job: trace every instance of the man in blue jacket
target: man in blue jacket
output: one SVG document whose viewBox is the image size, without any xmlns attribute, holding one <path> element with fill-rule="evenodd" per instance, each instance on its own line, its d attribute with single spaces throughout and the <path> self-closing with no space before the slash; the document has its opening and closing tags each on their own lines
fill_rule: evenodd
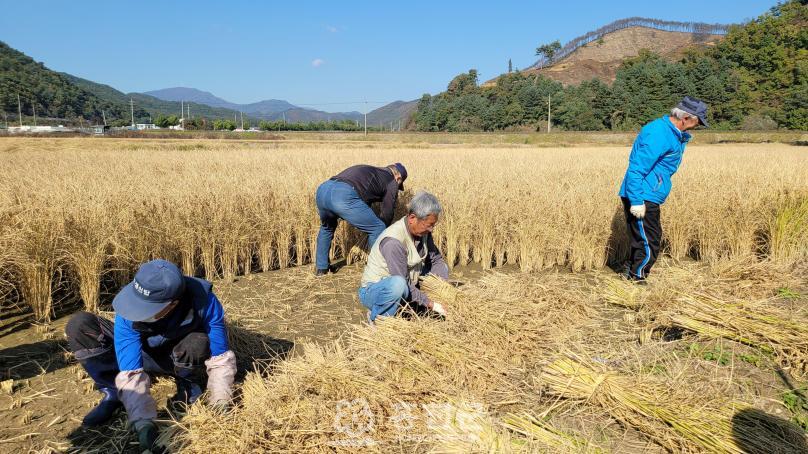
<svg viewBox="0 0 808 454">
<path fill-rule="evenodd" d="M 213 292 L 211 282 L 182 275 L 176 264 L 163 260 L 153 260 L 142 265 L 131 282 L 118 293 L 112 302 L 116 313 L 114 322 L 87 312 L 80 312 L 73 316 L 66 326 L 68 343 L 76 358 L 103 393 L 102 401 L 84 417 L 83 426 L 97 426 L 109 421 L 119 407 L 124 407 L 138 437 L 141 448 L 154 450 L 158 432 L 154 420 L 157 414 L 155 401 L 150 393 L 150 373 L 174 376 L 178 385 L 174 402 L 193 403 L 202 392 L 199 377 L 206 368 L 208 378 L 207 387 L 211 404 L 227 405 L 232 397 L 232 385 L 236 370 L 236 359 L 228 344 L 223 308 Z"/>
<path fill-rule="evenodd" d="M 701 125 L 707 127 L 706 117 L 708 106 L 701 100 L 687 96 L 672 110 L 671 114 L 653 121 L 644 126 L 635 141 L 630 154 L 628 167 L 619 192 L 624 208 L 630 239 L 630 252 L 626 277 L 632 281 L 644 282 L 656 260 L 659 252 L 662 233 L 660 218 L 660 207 L 665 201 L 671 189 L 671 179 L 681 163 L 685 147 L 691 137 L 687 131 Z"/>
</svg>

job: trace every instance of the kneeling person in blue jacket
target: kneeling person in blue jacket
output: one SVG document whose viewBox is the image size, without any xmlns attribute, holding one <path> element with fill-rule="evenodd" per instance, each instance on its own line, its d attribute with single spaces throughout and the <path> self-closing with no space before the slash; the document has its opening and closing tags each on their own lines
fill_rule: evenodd
<svg viewBox="0 0 808 454">
<path fill-rule="evenodd" d="M 635 141 L 630 154 L 628 167 L 619 192 L 623 205 L 630 238 L 630 252 L 626 277 L 631 280 L 642 282 L 648 275 L 658 256 L 662 233 L 660 218 L 660 207 L 665 201 L 671 190 L 671 178 L 680 166 L 685 148 L 691 136 L 687 131 L 701 125 L 707 127 L 706 116 L 708 107 L 703 101 L 687 96 L 672 110 L 671 114 L 653 121 L 644 126 Z"/>
<path fill-rule="evenodd" d="M 144 449 L 153 449 L 158 431 L 153 421 L 157 415 L 155 402 L 150 393 L 150 373 L 175 376 L 177 384 L 176 402 L 192 403 L 202 392 L 200 376 L 207 369 L 207 387 L 211 403 L 227 406 L 232 396 L 232 386 L 236 370 L 236 359 L 228 344 L 223 308 L 212 290 L 212 284 L 205 280 L 182 275 L 176 264 L 163 260 L 153 260 L 142 265 L 131 282 L 114 297 L 115 323 L 88 312 L 79 312 L 67 323 L 66 332 L 69 345 L 76 358 L 104 395 L 101 402 L 84 417 L 84 426 L 98 426 L 108 421 L 119 407 L 124 407 Z"/>
</svg>

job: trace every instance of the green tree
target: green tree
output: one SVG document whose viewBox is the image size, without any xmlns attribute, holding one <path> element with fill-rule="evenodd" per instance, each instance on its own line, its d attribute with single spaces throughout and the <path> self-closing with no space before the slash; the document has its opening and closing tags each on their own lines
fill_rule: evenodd
<svg viewBox="0 0 808 454">
<path fill-rule="evenodd" d="M 544 58 L 548 64 L 551 64 L 555 55 L 561 48 L 561 43 L 557 40 L 550 43 L 542 45 L 536 48 L 536 52 L 535 55 Z"/>
</svg>

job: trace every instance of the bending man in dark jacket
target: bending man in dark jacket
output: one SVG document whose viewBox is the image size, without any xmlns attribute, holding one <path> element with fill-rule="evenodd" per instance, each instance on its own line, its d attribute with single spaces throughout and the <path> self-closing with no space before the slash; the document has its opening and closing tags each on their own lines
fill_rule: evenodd
<svg viewBox="0 0 808 454">
<path fill-rule="evenodd" d="M 320 185 L 316 193 L 316 203 L 321 223 L 317 241 L 315 262 L 317 275 L 327 274 L 330 265 L 329 258 L 330 248 L 339 219 L 344 219 L 352 225 L 368 235 L 368 248 L 372 248 L 377 238 L 392 221 L 396 204 L 398 191 L 403 190 L 403 184 L 407 177 L 407 171 L 402 164 L 396 163 L 385 167 L 377 167 L 366 165 L 359 165 L 348 168 Z M 383 202 L 378 218 L 369 205 L 375 202 Z"/>
<path fill-rule="evenodd" d="M 224 312 L 208 281 L 183 275 L 173 263 L 163 260 L 153 260 L 142 265 L 132 281 L 116 295 L 113 304 L 116 314 L 114 322 L 87 312 L 80 312 L 73 316 L 66 326 L 68 343 L 76 358 L 104 395 L 101 402 L 84 417 L 83 426 L 97 426 L 109 421 L 119 407 L 124 407 L 138 437 L 141 449 L 155 450 L 157 430 L 154 420 L 157 416 L 156 405 L 150 393 L 150 373 L 174 376 L 178 385 L 174 402 L 192 403 L 203 392 L 199 382 L 202 373 L 207 370 L 207 385 L 210 401 L 217 405 L 227 405 L 231 399 L 233 381 L 236 371 L 236 358 L 229 346 L 224 320 Z"/>
</svg>

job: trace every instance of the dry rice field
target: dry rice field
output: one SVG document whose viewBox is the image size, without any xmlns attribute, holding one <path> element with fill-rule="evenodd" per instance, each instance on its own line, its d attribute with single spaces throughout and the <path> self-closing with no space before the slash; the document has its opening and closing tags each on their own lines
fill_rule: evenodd
<svg viewBox="0 0 808 454">
<path fill-rule="evenodd" d="M 105 313 L 112 297 L 143 261 L 159 257 L 177 262 L 185 272 L 212 279 L 225 307 L 241 370 L 236 405 L 224 413 L 197 403 L 186 415 L 161 412 L 162 442 L 173 452 L 807 452 L 808 395 L 808 156 L 804 147 L 785 144 L 696 144 L 689 146 L 662 214 L 664 259 L 654 268 L 648 287 L 631 287 L 610 270 L 626 253 L 625 225 L 617 193 L 630 147 L 610 144 L 555 147 L 508 143 L 433 143 L 413 141 L 263 141 L 0 138 L 0 373 L 0 452 L 137 452 L 122 416 L 102 432 L 79 429 L 80 418 L 98 398 L 90 381 L 66 350 L 61 329 L 70 313 L 81 307 Z M 351 164 L 404 162 L 410 174 L 401 203 L 423 188 L 437 195 L 446 209 L 434 237 L 452 266 L 452 286 L 426 281 L 423 287 L 452 310 L 446 320 L 395 318 L 367 327 L 355 294 L 364 255 L 364 238 L 341 225 L 332 250 L 333 260 L 346 265 L 335 274 L 316 280 L 310 264 L 319 222 L 313 200 L 316 185 Z M 159 380 L 154 389 L 159 397 L 171 394 L 171 380 Z"/>
</svg>

